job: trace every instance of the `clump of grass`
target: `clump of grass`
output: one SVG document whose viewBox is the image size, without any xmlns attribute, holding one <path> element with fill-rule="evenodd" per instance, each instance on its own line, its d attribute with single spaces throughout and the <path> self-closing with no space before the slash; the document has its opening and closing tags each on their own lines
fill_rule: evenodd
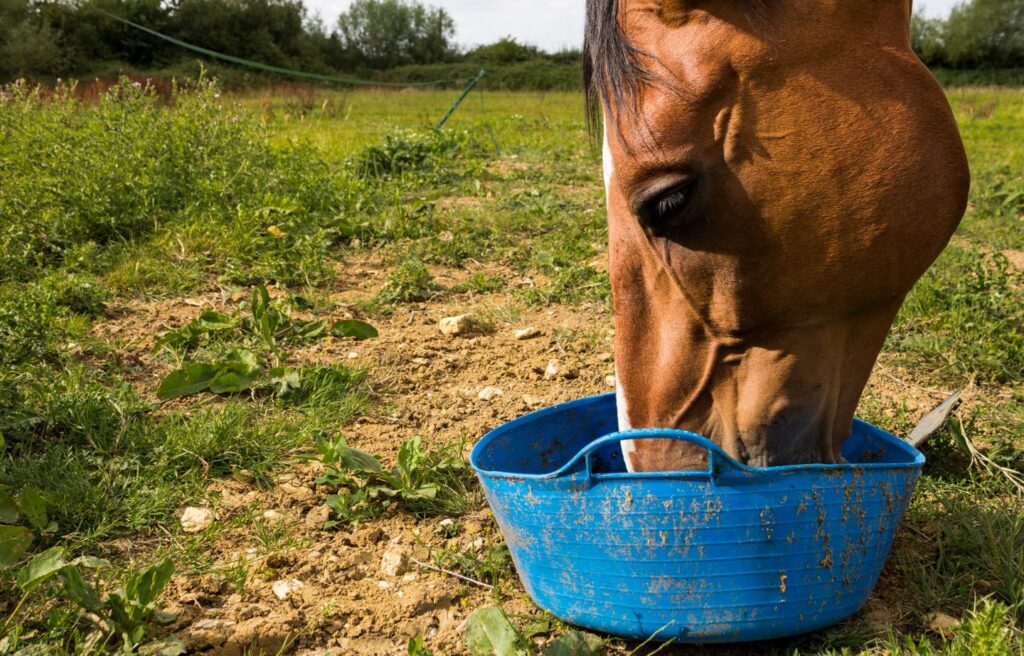
<svg viewBox="0 0 1024 656">
<path fill-rule="evenodd" d="M 950 246 L 913 289 L 900 312 L 888 342 L 889 348 L 911 356 L 915 365 L 932 367 L 937 375 L 949 381 L 973 376 L 980 381 L 1003 383 L 1024 379 L 1024 292 L 1021 288 L 1024 277 L 1011 267 L 1005 256 L 999 253 L 987 255 L 977 250 L 954 244 Z"/>
<path fill-rule="evenodd" d="M 479 148 L 468 132 L 447 130 L 443 131 L 434 129 L 419 131 L 405 129 L 384 135 L 382 143 L 367 146 L 351 160 L 351 165 L 357 175 L 367 178 L 391 178 L 411 173 L 422 174 L 428 172 L 434 173 L 451 172 L 451 160 L 464 150 Z"/>
<path fill-rule="evenodd" d="M 421 261 L 412 258 L 408 258 L 399 263 L 390 275 L 374 298 L 370 302 L 362 304 L 365 310 L 387 311 L 388 307 L 411 302 L 425 301 L 435 296 L 442 289 Z"/>
<path fill-rule="evenodd" d="M 482 502 L 473 474 L 461 454 L 461 445 L 450 444 L 434 451 L 423 449 L 419 436 L 409 439 L 401 444 L 395 468 L 387 469 L 372 455 L 351 447 L 340 437 L 317 441 L 317 451 L 327 470 L 316 482 L 338 488 L 338 492 L 329 496 L 326 500 L 334 515 L 328 526 L 356 523 L 376 518 L 391 508 L 397 507 L 421 517 L 434 515 L 457 516 L 478 508 Z"/>
</svg>

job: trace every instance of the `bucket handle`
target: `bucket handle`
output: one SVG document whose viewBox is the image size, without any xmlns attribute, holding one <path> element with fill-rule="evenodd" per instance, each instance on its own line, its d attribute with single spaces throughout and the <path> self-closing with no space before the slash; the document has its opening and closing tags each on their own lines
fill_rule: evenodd
<svg viewBox="0 0 1024 656">
<path fill-rule="evenodd" d="M 713 482 L 724 469 L 743 470 L 749 469 L 731 457 L 718 445 L 704 437 L 691 432 L 677 429 L 647 428 L 645 429 L 632 429 L 613 433 L 597 438 L 582 448 L 572 460 L 578 462 L 581 458 L 585 460 L 586 479 L 591 483 L 596 480 L 619 478 L 706 478 Z M 613 473 L 593 473 L 592 457 L 597 450 L 604 446 L 634 439 L 670 439 L 689 443 L 702 448 L 708 451 L 708 468 L 704 470 Z"/>
</svg>

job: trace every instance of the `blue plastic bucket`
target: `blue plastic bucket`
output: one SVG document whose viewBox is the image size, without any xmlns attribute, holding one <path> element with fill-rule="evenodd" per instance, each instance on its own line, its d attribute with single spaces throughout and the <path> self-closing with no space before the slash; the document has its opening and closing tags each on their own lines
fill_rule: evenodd
<svg viewBox="0 0 1024 656">
<path fill-rule="evenodd" d="M 538 605 L 568 623 L 621 636 L 690 642 L 730 642 L 784 637 L 823 628 L 853 615 L 866 600 L 879 575 L 901 517 L 908 504 L 925 457 L 895 436 L 856 420 L 841 453 L 849 463 L 752 468 L 736 462 L 711 441 L 686 431 L 654 429 L 617 432 L 614 393 L 545 408 L 503 425 L 481 438 L 470 457 L 526 589 Z M 680 439 L 708 449 L 709 470 L 662 473 L 628 473 L 623 466 L 619 441 L 650 437 Z"/>
</svg>

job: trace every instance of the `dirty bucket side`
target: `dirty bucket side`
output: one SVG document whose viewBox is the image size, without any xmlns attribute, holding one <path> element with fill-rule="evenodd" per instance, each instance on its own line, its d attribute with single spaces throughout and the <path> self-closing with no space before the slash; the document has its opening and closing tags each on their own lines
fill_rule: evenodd
<svg viewBox="0 0 1024 656">
<path fill-rule="evenodd" d="M 830 471 L 787 468 L 776 474 L 753 477 L 742 471 L 704 472 L 698 476 L 596 475 L 581 462 L 554 477 L 518 477 L 480 473 L 483 486 L 527 591 L 539 605 L 569 623 L 624 636 L 694 642 L 740 641 L 780 637 L 816 630 L 852 615 L 864 603 L 879 574 L 901 516 L 911 496 L 919 468 L 912 466 L 834 469 Z"/>
</svg>

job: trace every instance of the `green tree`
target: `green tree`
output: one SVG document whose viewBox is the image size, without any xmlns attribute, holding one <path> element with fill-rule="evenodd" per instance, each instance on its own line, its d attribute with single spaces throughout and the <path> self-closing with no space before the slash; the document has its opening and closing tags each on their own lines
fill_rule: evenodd
<svg viewBox="0 0 1024 656">
<path fill-rule="evenodd" d="M 509 64 L 532 60 L 543 57 L 545 53 L 535 46 L 520 43 L 510 36 L 506 36 L 491 44 L 478 46 L 466 53 L 466 59 L 471 62 L 490 65 L 499 64 Z"/>
<path fill-rule="evenodd" d="M 926 18 L 919 10 L 912 15 L 911 28 L 911 43 L 914 50 L 925 64 L 932 65 L 940 65 L 945 63 L 945 55 L 944 36 L 945 24 L 943 20 Z"/>
<path fill-rule="evenodd" d="M 451 59 L 457 53 L 453 43 L 455 27 L 453 19 L 441 8 L 428 7 L 413 0 L 355 0 L 346 12 L 342 13 L 338 20 L 338 33 L 341 43 L 352 63 L 377 68 L 389 68 L 401 65 L 437 63 Z"/>
<path fill-rule="evenodd" d="M 1024 65 L 1024 0 L 972 0 L 954 7 L 944 26 L 944 42 L 946 59 L 950 64 L 960 67 L 984 66 L 993 67 L 1007 67 Z"/>
</svg>

